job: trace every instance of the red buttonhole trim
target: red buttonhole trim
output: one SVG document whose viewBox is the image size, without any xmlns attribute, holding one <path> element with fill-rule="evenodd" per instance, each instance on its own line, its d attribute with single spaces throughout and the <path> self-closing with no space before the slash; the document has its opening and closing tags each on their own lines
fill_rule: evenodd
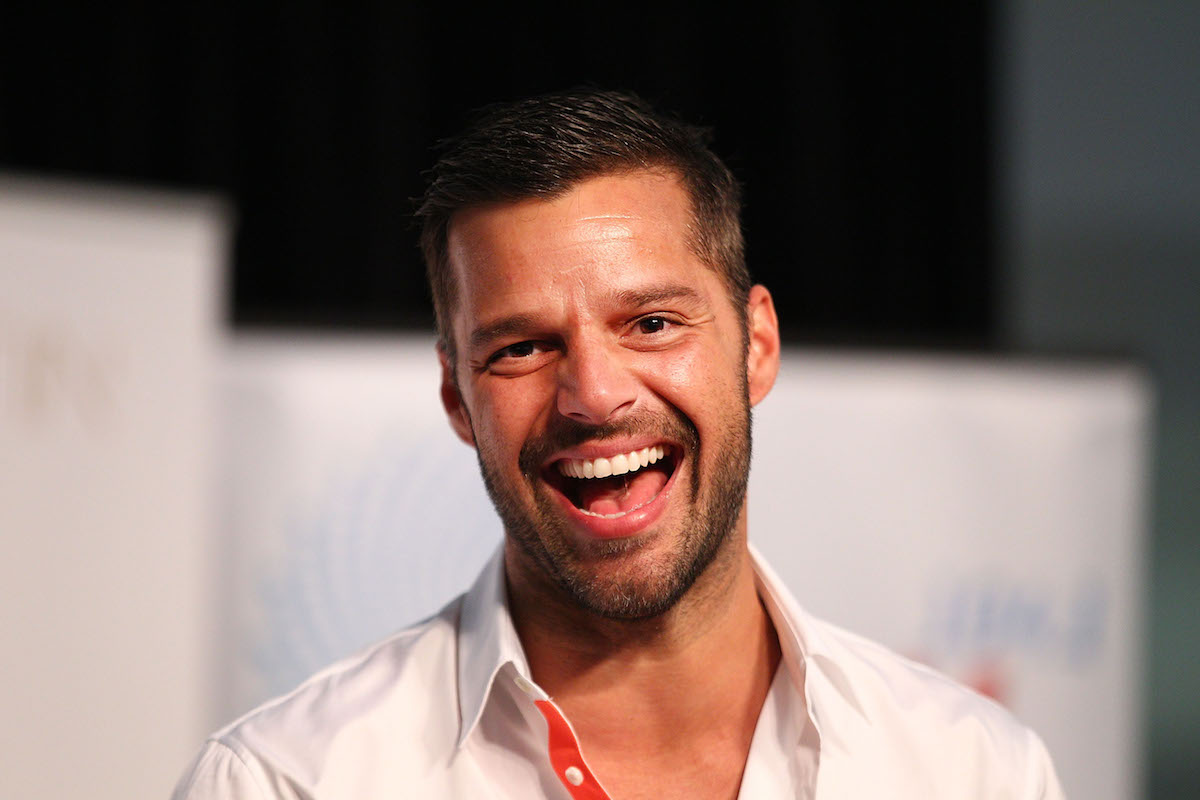
<svg viewBox="0 0 1200 800">
<path fill-rule="evenodd" d="M 554 704 L 550 701 L 538 700 L 534 703 L 548 722 L 548 750 L 551 763 L 556 774 L 574 800 L 611 800 L 583 761 L 578 744 L 567 722 Z M 584 780 L 579 786 L 573 786 L 565 778 L 566 768 L 575 766 L 583 774 Z"/>
</svg>

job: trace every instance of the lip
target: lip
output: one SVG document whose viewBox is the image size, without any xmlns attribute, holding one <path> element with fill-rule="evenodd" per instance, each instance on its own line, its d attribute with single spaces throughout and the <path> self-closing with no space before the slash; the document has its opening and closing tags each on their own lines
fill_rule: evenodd
<svg viewBox="0 0 1200 800">
<path fill-rule="evenodd" d="M 660 444 L 667 448 L 675 460 L 674 468 L 666 483 L 654 498 L 644 505 L 617 518 L 607 518 L 590 515 L 577 508 L 565 494 L 553 485 L 548 486 L 564 515 L 574 528 L 581 531 L 587 538 L 604 539 L 628 538 L 642 533 L 659 519 L 665 511 L 676 480 L 685 465 L 680 446 L 657 439 L 630 440 L 616 444 L 612 441 L 582 446 L 558 453 L 548 461 L 545 469 L 557 469 L 556 462 L 567 458 L 588 459 L 610 456 Z"/>
</svg>

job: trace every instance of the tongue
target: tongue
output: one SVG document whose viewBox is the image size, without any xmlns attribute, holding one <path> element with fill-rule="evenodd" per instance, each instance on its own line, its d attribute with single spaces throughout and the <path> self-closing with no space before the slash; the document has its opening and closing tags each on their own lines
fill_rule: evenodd
<svg viewBox="0 0 1200 800">
<path fill-rule="evenodd" d="M 601 479 L 589 479 L 581 481 L 580 502 L 581 508 L 594 514 L 609 515 L 628 511 L 648 503 L 659 493 L 669 477 L 663 471 L 652 468 L 644 468 L 635 473 Z"/>
</svg>

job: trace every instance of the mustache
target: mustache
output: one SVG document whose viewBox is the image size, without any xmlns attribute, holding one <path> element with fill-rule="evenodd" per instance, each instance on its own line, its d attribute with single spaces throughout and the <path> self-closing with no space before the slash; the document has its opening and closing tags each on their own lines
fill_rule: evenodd
<svg viewBox="0 0 1200 800">
<path fill-rule="evenodd" d="M 681 444 L 690 452 L 697 452 L 699 448 L 698 432 L 692 421 L 676 409 L 669 409 L 666 413 L 644 412 L 599 425 L 592 425 L 564 418 L 542 435 L 525 443 L 519 452 L 518 463 L 523 474 L 530 478 L 536 477 L 545 461 L 555 452 L 577 446 L 586 442 L 599 442 L 620 437 L 650 434 Z"/>
</svg>

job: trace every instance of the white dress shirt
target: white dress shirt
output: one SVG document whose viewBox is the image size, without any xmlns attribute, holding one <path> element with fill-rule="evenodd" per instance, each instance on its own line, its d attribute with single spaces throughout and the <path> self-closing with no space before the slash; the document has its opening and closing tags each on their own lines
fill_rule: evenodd
<svg viewBox="0 0 1200 800">
<path fill-rule="evenodd" d="M 557 800 L 604 800 L 609 797 L 589 768 L 568 721 L 546 693 L 534 683 L 507 606 L 502 557 L 496 553 L 472 588 L 435 616 L 315 675 L 294 691 L 248 714 L 212 736 L 176 788 L 174 800 L 242 799 L 369 800 L 376 798 L 553 798 Z M 937 673 L 806 614 L 758 554 L 752 551 L 759 593 L 777 631 L 783 656 L 757 723 L 742 780 L 740 798 L 891 798 L 934 799 L 1063 798 L 1050 760 L 1039 738 L 1001 707 Z"/>
</svg>

